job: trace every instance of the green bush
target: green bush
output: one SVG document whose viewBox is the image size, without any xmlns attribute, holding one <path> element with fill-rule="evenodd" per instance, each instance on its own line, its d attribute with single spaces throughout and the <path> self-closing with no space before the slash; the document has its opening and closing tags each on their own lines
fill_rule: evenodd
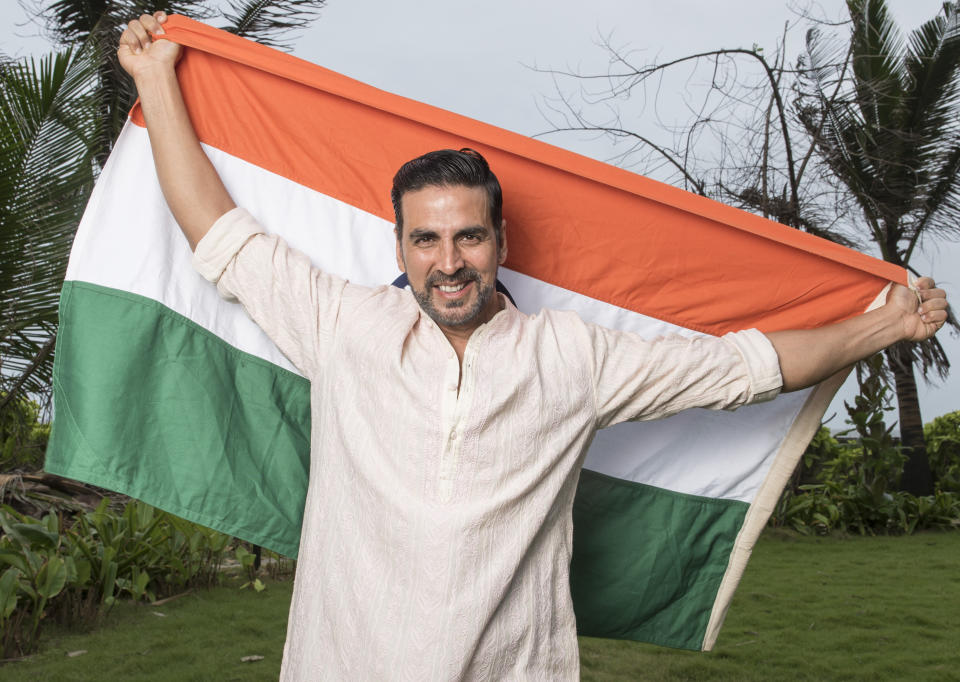
<svg viewBox="0 0 960 682">
<path fill-rule="evenodd" d="M 770 525 L 789 526 L 802 533 L 853 532 L 864 535 L 909 533 L 926 528 L 960 528 L 960 413 L 947 414 L 928 425 L 925 430 L 938 490 L 935 496 L 915 496 L 897 489 L 905 458 L 899 445 L 884 421 L 884 413 L 890 411 L 889 390 L 882 378 L 880 361 L 878 356 L 857 369 L 861 392 L 847 407 L 851 429 L 843 434 L 856 433 L 856 439 L 842 443 L 824 427 L 817 433 L 798 466 L 792 485 L 785 490 L 771 516 Z"/>
<path fill-rule="evenodd" d="M 960 493 L 960 409 L 936 418 L 924 426 L 924 435 L 932 472 L 936 486 L 939 490 Z"/>
<path fill-rule="evenodd" d="M 0 472 L 15 469 L 39 470 L 42 466 L 43 459 L 50 433 L 50 425 L 40 420 L 40 405 L 22 396 L 13 400 L 0 411 Z M 0 391 L 0 398 L 6 395 Z"/>
<path fill-rule="evenodd" d="M 7 506 L 0 507 L 0 615 L 2 657 L 25 654 L 35 650 L 42 620 L 50 619 L 69 625 L 90 625 L 119 598 L 152 601 L 164 595 L 193 586 L 209 586 L 217 581 L 230 537 L 157 510 L 141 502 L 131 501 L 119 515 L 108 508 L 109 500 L 105 499 L 95 510 L 79 515 L 72 524 L 66 524 L 53 511 L 40 520 L 19 513 Z"/>
</svg>

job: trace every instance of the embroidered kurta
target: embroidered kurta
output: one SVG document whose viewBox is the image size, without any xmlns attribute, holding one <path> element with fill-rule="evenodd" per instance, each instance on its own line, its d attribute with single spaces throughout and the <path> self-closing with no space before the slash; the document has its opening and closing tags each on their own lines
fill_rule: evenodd
<svg viewBox="0 0 960 682">
<path fill-rule="evenodd" d="M 312 417 L 310 477 L 281 676 L 282 680 L 574 680 L 579 678 L 578 645 L 569 587 L 572 529 L 571 510 L 581 465 L 596 430 L 627 420 L 660 418 L 690 407 L 731 408 L 774 396 L 782 385 L 776 353 L 765 336 L 754 330 L 715 337 L 646 339 L 583 322 L 575 313 L 546 310 L 526 316 L 504 299 L 502 311 L 472 334 L 461 363 L 439 327 L 422 312 L 410 292 L 391 286 L 367 289 L 313 268 L 306 257 L 263 231 L 242 208 L 223 215 L 197 247 L 194 265 L 229 298 L 236 298 L 311 383 Z"/>
</svg>

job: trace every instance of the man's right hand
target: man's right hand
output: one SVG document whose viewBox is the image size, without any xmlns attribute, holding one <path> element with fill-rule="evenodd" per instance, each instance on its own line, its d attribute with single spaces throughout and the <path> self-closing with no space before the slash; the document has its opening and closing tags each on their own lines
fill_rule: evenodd
<svg viewBox="0 0 960 682">
<path fill-rule="evenodd" d="M 121 65 L 135 80 L 155 69 L 172 69 L 179 57 L 181 49 L 180 45 L 169 40 L 154 41 L 152 36 L 164 34 L 162 24 L 168 20 L 165 12 L 159 11 L 152 14 L 144 14 L 138 19 L 131 21 L 121 35 L 117 53 Z"/>
</svg>

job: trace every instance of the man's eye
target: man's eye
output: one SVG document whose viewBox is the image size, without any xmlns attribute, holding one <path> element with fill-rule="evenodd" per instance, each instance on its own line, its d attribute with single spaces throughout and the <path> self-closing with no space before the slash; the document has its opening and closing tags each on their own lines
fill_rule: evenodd
<svg viewBox="0 0 960 682">
<path fill-rule="evenodd" d="M 429 243 L 433 241 L 432 237 L 426 236 L 415 237 L 414 242 L 415 245 L 424 245 Z"/>
</svg>

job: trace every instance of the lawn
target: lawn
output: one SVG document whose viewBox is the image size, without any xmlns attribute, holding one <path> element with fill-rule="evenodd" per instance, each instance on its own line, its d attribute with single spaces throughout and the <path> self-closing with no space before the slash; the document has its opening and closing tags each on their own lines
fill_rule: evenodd
<svg viewBox="0 0 960 682">
<path fill-rule="evenodd" d="M 758 545 L 714 651 L 708 654 L 672 650 L 633 643 L 581 638 L 583 680 L 958 680 L 960 671 L 960 533 L 934 533 L 895 538 L 807 538 L 768 532 Z M 272 680 L 278 676 L 291 583 L 270 581 L 266 591 L 238 590 L 239 582 L 231 580 L 221 588 L 193 593 L 160 606 L 122 604 L 112 611 L 101 628 L 89 634 L 49 631 L 39 655 L 0 667 L 3 681 L 163 680 Z M 242 662 L 244 656 L 263 656 L 262 661 Z M 86 651 L 69 658 L 68 652 Z"/>
</svg>

